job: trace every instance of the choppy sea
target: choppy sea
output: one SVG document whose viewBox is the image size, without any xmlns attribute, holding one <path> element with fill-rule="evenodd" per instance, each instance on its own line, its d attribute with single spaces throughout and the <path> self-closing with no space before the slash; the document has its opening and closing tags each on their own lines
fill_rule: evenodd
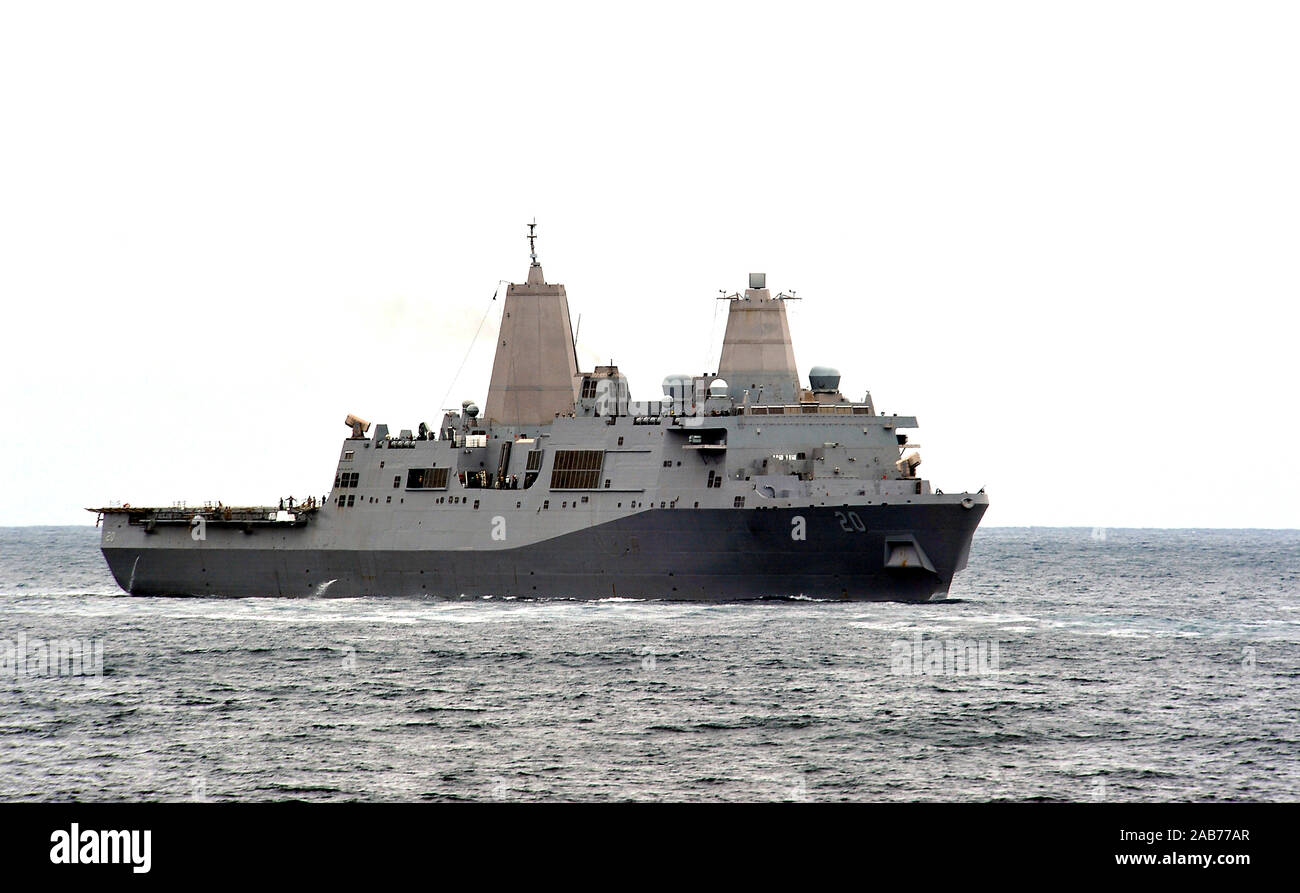
<svg viewBox="0 0 1300 893">
<path fill-rule="evenodd" d="M 708 605 L 657 602 L 367 599 L 233 600 L 131 598 L 117 589 L 98 552 L 94 527 L 0 528 L 0 800 L 380 800 L 963 801 L 1010 800 L 1125 801 L 1300 800 L 1300 531 L 983 529 L 946 602 L 917 605 L 795 601 Z"/>
</svg>

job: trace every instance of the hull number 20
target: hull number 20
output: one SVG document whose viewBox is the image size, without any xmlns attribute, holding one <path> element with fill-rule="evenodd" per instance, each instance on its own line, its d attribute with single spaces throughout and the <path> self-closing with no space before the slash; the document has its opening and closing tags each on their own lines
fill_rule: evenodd
<svg viewBox="0 0 1300 893">
<path fill-rule="evenodd" d="M 850 511 L 846 512 L 837 510 L 834 514 L 840 525 L 841 529 L 847 532 L 866 532 L 866 525 L 855 511 Z"/>
</svg>

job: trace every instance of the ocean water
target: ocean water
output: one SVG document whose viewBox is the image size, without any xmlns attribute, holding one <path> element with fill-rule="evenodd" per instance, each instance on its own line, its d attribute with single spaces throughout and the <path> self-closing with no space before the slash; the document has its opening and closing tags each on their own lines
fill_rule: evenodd
<svg viewBox="0 0 1300 893">
<path fill-rule="evenodd" d="M 131 598 L 118 591 L 97 551 L 97 530 L 66 528 L 0 528 L 0 800 L 565 800 L 1300 801 L 1300 531 L 984 529 L 947 602 L 916 605 L 795 601 L 707 606 L 669 603 L 395 599 L 207 600 Z M 85 648 L 87 675 L 57 675 L 31 656 L 52 639 Z"/>
</svg>

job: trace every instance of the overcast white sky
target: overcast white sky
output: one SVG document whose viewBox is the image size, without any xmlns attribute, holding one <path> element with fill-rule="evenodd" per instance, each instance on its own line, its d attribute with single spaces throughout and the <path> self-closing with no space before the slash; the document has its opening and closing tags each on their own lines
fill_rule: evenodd
<svg viewBox="0 0 1300 893">
<path fill-rule="evenodd" d="M 655 399 L 665 373 L 712 370 L 723 333 L 716 290 L 743 288 L 749 270 L 806 299 L 791 308 L 798 366 L 837 365 L 852 397 L 869 388 L 880 410 L 919 416 L 924 474 L 945 490 L 989 488 L 988 525 L 1300 527 L 1296 400 L 1300 222 L 1300 12 L 1286 3 L 589 4 L 49 3 L 0 6 L 0 284 L 6 335 L 0 366 L 7 443 L 0 525 L 92 523 L 84 505 L 215 500 L 264 503 L 328 490 L 348 411 L 396 429 L 439 420 L 441 402 L 498 281 L 526 275 L 525 223 L 536 216 L 546 277 L 566 283 L 585 365 L 612 358 L 629 374 L 635 399 Z M 486 331 L 447 402 L 485 398 L 493 339 Z"/>
</svg>

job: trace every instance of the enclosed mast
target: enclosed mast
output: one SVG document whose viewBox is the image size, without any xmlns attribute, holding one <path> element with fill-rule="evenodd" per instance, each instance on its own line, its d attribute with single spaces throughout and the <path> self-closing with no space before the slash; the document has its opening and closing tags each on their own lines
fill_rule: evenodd
<svg viewBox="0 0 1300 893">
<path fill-rule="evenodd" d="M 533 249 L 526 283 L 508 285 L 484 415 L 497 425 L 521 427 L 547 425 L 558 415 L 571 413 L 574 408 L 574 385 L 578 372 L 567 297 L 564 286 L 545 282 L 542 268 Z M 530 233 L 530 243 L 536 237 Z"/>
<path fill-rule="evenodd" d="M 752 403 L 793 403 L 799 400 L 800 386 L 783 295 L 773 297 L 765 286 L 765 274 L 750 275 L 750 287 L 742 296 L 731 296 L 718 376 L 728 382 L 735 397 L 747 391 Z"/>
</svg>

